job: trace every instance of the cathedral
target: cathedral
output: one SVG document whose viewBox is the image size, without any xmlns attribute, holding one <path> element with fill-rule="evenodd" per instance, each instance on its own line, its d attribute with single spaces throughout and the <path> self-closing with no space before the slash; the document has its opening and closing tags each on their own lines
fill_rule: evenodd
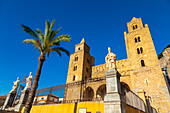
<svg viewBox="0 0 170 113">
<path fill-rule="evenodd" d="M 156 108 L 158 112 L 163 112 L 168 113 L 170 106 L 169 85 L 166 77 L 163 73 L 157 55 L 153 42 L 150 32 L 150 30 L 147 24 L 144 25 L 141 18 L 137 18 L 133 17 L 131 21 L 127 23 L 128 32 L 124 31 L 125 46 L 126 44 L 127 59 L 117 60 L 116 63 L 116 67 L 119 74 L 121 75 L 120 80 L 121 85 L 132 91 L 137 95 L 140 90 L 144 91 L 148 97 L 151 105 Z M 95 59 L 90 53 L 90 48 L 85 41 L 84 37 L 81 42 L 75 46 L 75 53 L 71 54 L 70 57 L 68 72 L 66 84 L 69 84 L 65 90 L 64 100 L 88 99 L 95 100 L 100 99 L 98 100 L 103 100 L 106 93 L 106 83 L 105 74 L 108 69 L 105 64 L 97 65 L 95 67 Z"/>
</svg>

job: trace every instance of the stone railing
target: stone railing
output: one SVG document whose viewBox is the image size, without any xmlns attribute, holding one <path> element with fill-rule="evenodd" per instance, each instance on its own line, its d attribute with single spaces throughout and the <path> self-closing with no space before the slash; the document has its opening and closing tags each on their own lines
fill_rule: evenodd
<svg viewBox="0 0 170 113">
<path fill-rule="evenodd" d="M 121 86 L 122 88 L 122 92 L 121 99 L 122 97 L 121 101 L 122 99 L 124 103 L 129 106 L 139 110 L 143 112 L 146 112 L 146 106 L 143 100 L 137 95 L 133 92 L 123 86 Z"/>
</svg>

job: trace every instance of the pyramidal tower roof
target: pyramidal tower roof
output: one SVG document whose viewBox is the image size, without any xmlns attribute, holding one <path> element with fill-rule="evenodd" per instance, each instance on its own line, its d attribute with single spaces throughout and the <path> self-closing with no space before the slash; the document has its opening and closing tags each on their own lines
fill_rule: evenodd
<svg viewBox="0 0 170 113">
<path fill-rule="evenodd" d="M 80 43 L 85 43 L 85 39 L 83 38 Z"/>
</svg>

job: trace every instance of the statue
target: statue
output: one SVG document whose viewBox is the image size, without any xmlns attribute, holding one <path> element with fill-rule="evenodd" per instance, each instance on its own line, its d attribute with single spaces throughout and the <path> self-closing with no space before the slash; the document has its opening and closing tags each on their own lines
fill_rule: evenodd
<svg viewBox="0 0 170 113">
<path fill-rule="evenodd" d="M 14 83 L 12 90 L 8 93 L 16 93 L 19 83 L 20 81 L 18 76 L 17 81 L 12 82 Z"/>
<path fill-rule="evenodd" d="M 108 53 L 106 57 L 105 58 L 106 63 L 106 67 L 108 67 L 108 69 L 116 68 L 116 55 L 115 54 L 111 52 L 111 48 L 109 47 L 108 47 Z"/>
<path fill-rule="evenodd" d="M 31 71 L 28 78 L 26 78 L 26 88 L 25 86 L 24 90 L 27 90 L 31 88 L 32 80 L 33 78 L 32 73 Z"/>
</svg>

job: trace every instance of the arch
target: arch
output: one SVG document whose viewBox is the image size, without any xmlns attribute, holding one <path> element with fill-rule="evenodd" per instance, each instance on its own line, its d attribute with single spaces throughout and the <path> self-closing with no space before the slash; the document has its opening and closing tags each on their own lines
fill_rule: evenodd
<svg viewBox="0 0 170 113">
<path fill-rule="evenodd" d="M 124 82 L 120 82 L 121 84 L 121 94 L 123 99 L 126 100 L 130 101 L 129 97 L 128 99 L 126 95 L 130 90 L 130 88 L 128 84 Z"/>
<path fill-rule="evenodd" d="M 83 98 L 86 100 L 92 100 L 94 97 L 94 90 L 89 86 L 88 86 L 83 93 Z"/>
<path fill-rule="evenodd" d="M 97 90 L 96 93 L 96 98 L 98 99 L 100 99 L 104 100 L 104 96 L 106 95 L 106 84 L 102 84 L 104 85 L 100 85 Z"/>
<path fill-rule="evenodd" d="M 145 65 L 145 64 L 144 60 L 141 60 L 141 66 L 144 67 Z"/>
<path fill-rule="evenodd" d="M 135 39 L 135 43 L 137 43 L 138 42 L 136 37 Z"/>
<path fill-rule="evenodd" d="M 130 88 L 128 84 L 124 82 L 121 82 L 121 86 L 125 87 L 125 88 L 130 90 Z"/>
</svg>

